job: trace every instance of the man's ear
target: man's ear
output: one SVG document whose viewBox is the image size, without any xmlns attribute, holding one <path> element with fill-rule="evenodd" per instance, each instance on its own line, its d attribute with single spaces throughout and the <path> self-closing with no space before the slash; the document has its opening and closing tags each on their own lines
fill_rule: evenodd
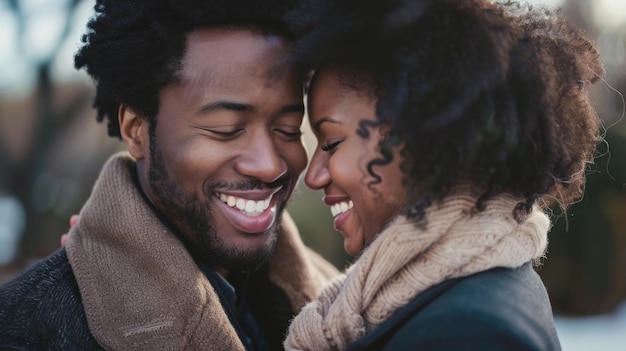
<svg viewBox="0 0 626 351">
<path fill-rule="evenodd" d="M 136 159 L 141 159 L 147 156 L 149 148 L 148 125 L 148 120 L 130 107 L 124 104 L 121 104 L 118 113 L 118 118 L 121 136 L 125 144 L 127 145 L 129 153 Z"/>
</svg>

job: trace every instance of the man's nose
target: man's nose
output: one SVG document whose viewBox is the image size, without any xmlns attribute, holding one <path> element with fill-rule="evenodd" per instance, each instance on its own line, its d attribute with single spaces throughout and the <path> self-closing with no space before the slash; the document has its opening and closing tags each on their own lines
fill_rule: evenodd
<svg viewBox="0 0 626 351">
<path fill-rule="evenodd" d="M 272 183 L 276 181 L 286 174 L 288 170 L 287 163 L 273 141 L 271 135 L 265 135 L 265 133 L 257 133 L 254 137 L 250 139 L 245 152 L 236 163 L 236 168 L 239 173 L 247 176 L 255 178 L 265 183 Z"/>
</svg>

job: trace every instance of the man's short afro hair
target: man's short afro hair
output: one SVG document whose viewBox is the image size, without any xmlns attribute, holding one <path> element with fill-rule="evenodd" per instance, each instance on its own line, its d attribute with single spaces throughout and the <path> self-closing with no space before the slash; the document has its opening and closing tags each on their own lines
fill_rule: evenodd
<svg viewBox="0 0 626 351">
<path fill-rule="evenodd" d="M 280 0 L 247 1 L 243 0 L 96 0 L 95 14 L 88 24 L 86 33 L 82 39 L 83 45 L 75 56 L 75 66 L 78 70 L 84 67 L 96 85 L 95 107 L 98 121 L 108 118 L 108 135 L 120 137 L 118 111 L 121 103 L 128 105 L 153 122 L 158 110 L 158 93 L 166 86 L 176 81 L 185 48 L 186 34 L 194 29 L 221 26 L 248 29 L 266 34 L 277 34 L 293 39 L 283 21 L 283 15 L 292 8 L 293 1 Z"/>
</svg>

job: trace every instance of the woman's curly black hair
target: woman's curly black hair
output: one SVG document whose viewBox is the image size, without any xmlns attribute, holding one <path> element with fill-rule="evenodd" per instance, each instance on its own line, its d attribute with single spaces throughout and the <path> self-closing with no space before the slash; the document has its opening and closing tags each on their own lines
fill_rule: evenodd
<svg viewBox="0 0 626 351">
<path fill-rule="evenodd" d="M 95 107 L 98 121 L 108 118 L 108 134 L 120 138 L 118 111 L 122 102 L 148 118 L 152 129 L 158 110 L 158 94 L 166 86 L 176 82 L 185 50 L 186 34 L 194 29 L 221 26 L 247 29 L 264 34 L 275 34 L 293 39 L 283 19 L 286 12 L 292 9 L 292 1 L 281 0 L 248 1 L 242 0 L 96 0 L 95 15 L 88 24 L 86 33 L 82 39 L 83 45 L 75 56 L 75 66 L 78 70 L 84 67 L 96 85 Z"/>
<path fill-rule="evenodd" d="M 480 193 L 476 208 L 481 211 L 486 200 L 503 192 L 509 192 L 523 199 L 515 210 L 516 217 L 530 212 L 533 204 L 542 199 L 545 206 L 557 202 L 564 208 L 583 195 L 586 166 L 593 161 L 594 150 L 601 137 L 599 131 L 600 121 L 587 96 L 587 86 L 603 78 L 605 72 L 594 44 L 557 12 L 541 7 L 523 6 L 513 2 L 499 3 L 483 0 L 312 0 L 288 16 L 293 30 L 301 37 L 295 46 L 296 59 L 312 68 L 337 65 L 359 70 L 374 81 L 374 91 L 377 96 L 377 125 L 385 125 L 389 136 L 381 142 L 382 159 L 372 161 L 371 165 L 388 163 L 392 153 L 385 150 L 401 143 L 406 185 L 409 193 L 408 215 L 422 217 L 426 208 L 460 183 L 471 182 Z M 366 136 L 369 126 L 363 125 L 359 133 Z M 371 166 L 370 173 L 377 178 Z"/>
</svg>

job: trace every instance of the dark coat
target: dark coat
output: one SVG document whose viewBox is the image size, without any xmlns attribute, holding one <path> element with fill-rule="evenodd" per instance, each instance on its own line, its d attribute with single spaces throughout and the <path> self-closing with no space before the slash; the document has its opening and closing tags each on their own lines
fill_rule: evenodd
<svg viewBox="0 0 626 351">
<path fill-rule="evenodd" d="M 503 350 L 511 351 L 522 350 L 548 351 L 561 350 L 554 323 L 551 307 L 546 290 L 539 276 L 528 263 L 516 269 L 497 268 L 467 277 L 451 280 L 440 284 L 419 295 L 382 325 L 371 333 L 354 343 L 348 350 L 386 350 L 390 351 L 413 350 L 440 351 L 459 350 L 474 350 L 478 351 Z"/>
<path fill-rule="evenodd" d="M 93 337 L 89 329 L 78 286 L 65 251 L 61 249 L 49 257 L 40 261 L 16 278 L 0 287 L 0 351 L 33 351 L 37 350 L 60 351 L 81 351 L 104 350 Z M 282 350 L 282 343 L 289 321 L 294 315 L 286 296 L 267 277 L 267 270 L 264 266 L 250 278 L 247 299 L 259 324 L 262 328 L 271 350 Z"/>
<path fill-rule="evenodd" d="M 65 250 L 59 250 L 47 259 L 39 262 L 19 277 L 6 284 L 0 288 L 0 350 L 103 350 L 90 333 L 82 304 L 79 290 L 66 254 Z"/>
</svg>

